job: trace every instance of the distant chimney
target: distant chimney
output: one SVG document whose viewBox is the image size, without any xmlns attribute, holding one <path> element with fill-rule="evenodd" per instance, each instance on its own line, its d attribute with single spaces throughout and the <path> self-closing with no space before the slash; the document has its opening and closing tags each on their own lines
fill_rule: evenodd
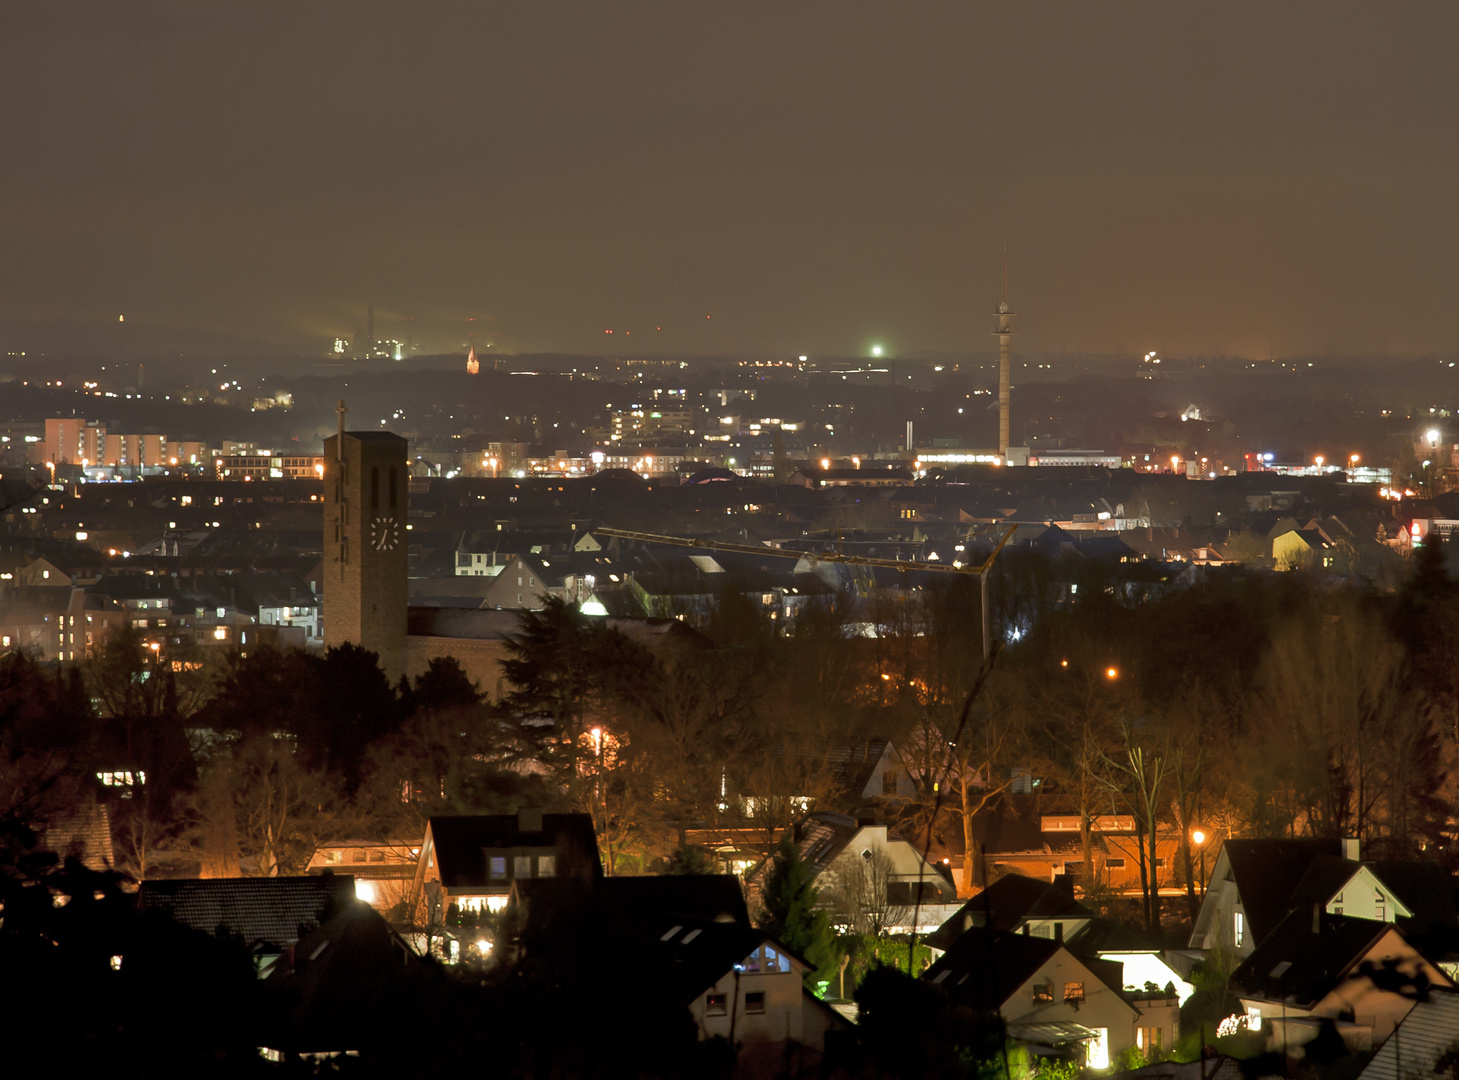
<svg viewBox="0 0 1459 1080">
<path fill-rule="evenodd" d="M 532 808 L 526 807 L 520 807 L 517 813 L 517 827 L 519 833 L 539 833 L 543 831 L 543 810 L 539 807 Z"/>
<path fill-rule="evenodd" d="M 1321 933 L 1321 924 L 1322 906 L 1319 902 L 1312 905 L 1312 933 L 1316 935 Z"/>
<path fill-rule="evenodd" d="M 1342 857 L 1347 860 L 1354 861 L 1360 861 L 1360 842 L 1358 838 L 1354 837 L 1344 837 L 1341 841 L 1341 845 Z"/>
<path fill-rule="evenodd" d="M 1062 921 L 1053 923 L 1054 935 L 1054 941 L 1062 945 L 1064 938 L 1064 929 Z"/>
</svg>

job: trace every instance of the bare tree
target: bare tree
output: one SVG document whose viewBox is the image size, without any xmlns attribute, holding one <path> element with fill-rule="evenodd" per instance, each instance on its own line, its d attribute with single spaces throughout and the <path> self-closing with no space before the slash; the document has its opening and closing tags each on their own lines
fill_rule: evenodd
<svg viewBox="0 0 1459 1080">
<path fill-rule="evenodd" d="M 1169 772 L 1169 752 L 1166 746 L 1148 749 L 1142 744 L 1134 723 L 1128 719 L 1121 725 L 1122 745 L 1119 750 L 1101 755 L 1106 767 L 1100 778 L 1110 792 L 1123 801 L 1135 817 L 1143 904 L 1147 929 L 1159 931 L 1160 917 L 1157 846 L 1159 813 Z"/>
<path fill-rule="evenodd" d="M 860 852 L 848 850 L 836 859 L 827 872 L 830 882 L 825 892 L 838 916 L 839 921 L 855 933 L 878 938 L 883 937 L 894 927 L 906 925 L 911 917 L 911 907 L 895 894 L 895 863 L 880 845 L 873 845 Z"/>
</svg>

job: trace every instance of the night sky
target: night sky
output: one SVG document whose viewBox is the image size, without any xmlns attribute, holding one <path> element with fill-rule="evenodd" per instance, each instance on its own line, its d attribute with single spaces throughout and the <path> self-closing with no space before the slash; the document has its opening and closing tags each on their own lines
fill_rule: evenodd
<svg viewBox="0 0 1459 1080">
<path fill-rule="evenodd" d="M 370 301 L 380 336 L 402 335 L 409 315 L 423 350 L 454 349 L 476 315 L 478 340 L 511 351 L 854 354 L 878 343 L 897 354 L 988 349 L 1005 243 L 1023 350 L 1186 354 L 1455 354 L 1459 329 L 1459 4 L 880 3 L 376 2 L 102 3 L 5 0 L 0 18 L 0 322 L 126 320 L 246 335 L 314 350 L 362 325 Z"/>
</svg>

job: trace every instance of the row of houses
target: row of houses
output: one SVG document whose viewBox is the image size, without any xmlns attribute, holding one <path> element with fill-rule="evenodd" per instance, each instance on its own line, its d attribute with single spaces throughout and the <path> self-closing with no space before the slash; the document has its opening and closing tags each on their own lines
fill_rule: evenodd
<svg viewBox="0 0 1459 1080">
<path fill-rule="evenodd" d="M 1195 994 L 1194 966 L 1202 961 L 1229 972 L 1228 989 L 1239 1006 L 1199 1035 L 1203 1044 L 1242 1031 L 1294 1059 L 1315 1039 L 1336 1037 L 1354 1053 L 1370 1054 L 1374 1078 L 1411 1074 L 1416 1054 L 1431 1070 L 1459 1035 L 1442 1024 L 1455 1013 L 1459 934 L 1452 879 L 1433 862 L 1363 859 L 1356 840 L 1228 840 L 1216 851 L 1189 942 L 1181 949 L 1109 920 L 1074 895 L 1067 872 L 1041 879 L 1008 869 L 972 897 L 957 898 L 948 863 L 880 821 L 819 811 L 805 814 L 790 835 L 829 915 L 843 930 L 881 936 L 917 933 L 932 952 L 920 975 L 957 1007 L 1000 1014 L 1011 1037 L 1033 1049 L 1104 1070 L 1132 1050 L 1160 1057 L 1182 1037 L 1181 1009 Z M 744 874 L 605 878 L 590 817 L 522 808 L 515 814 L 432 817 L 419 844 L 340 842 L 321 845 L 305 878 L 144 881 L 137 902 L 207 932 L 240 936 L 252 948 L 259 978 L 293 987 L 318 1012 L 357 998 L 307 963 L 329 949 L 363 949 L 371 965 L 410 965 L 427 955 L 448 963 L 513 964 L 591 912 L 633 955 L 673 957 L 674 986 L 703 1040 L 721 1035 L 750 1048 L 745 1060 L 820 1068 L 839 1040 L 855 1040 L 855 1010 L 828 978 L 815 987 L 806 959 L 752 924 L 770 864 L 763 857 Z M 276 1038 L 278 1050 L 336 1052 L 369 1035 L 356 1025 L 314 1030 L 302 1025 Z M 1389 1040 L 1406 1025 L 1416 1036 L 1401 1057 Z M 1107 842 L 1125 830 L 1114 820 L 1101 824 Z M 1066 832 L 1053 820 L 1041 823 L 1043 835 Z M 359 971 L 361 961 L 338 962 L 340 971 Z"/>
</svg>

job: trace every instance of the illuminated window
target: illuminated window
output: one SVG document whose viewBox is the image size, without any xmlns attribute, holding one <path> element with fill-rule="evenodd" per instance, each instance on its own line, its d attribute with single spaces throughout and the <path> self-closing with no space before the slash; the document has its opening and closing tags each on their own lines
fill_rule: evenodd
<svg viewBox="0 0 1459 1080">
<path fill-rule="evenodd" d="M 1238 911 L 1233 914 L 1233 944 L 1238 948 L 1242 946 L 1244 942 L 1245 929 L 1244 920 L 1244 914 Z"/>
<path fill-rule="evenodd" d="M 506 857 L 491 857 L 489 860 L 489 876 L 492 881 L 502 881 L 506 879 Z"/>
<path fill-rule="evenodd" d="M 555 877 L 556 873 L 556 855 L 543 855 L 538 857 L 537 864 L 538 877 Z"/>
<path fill-rule="evenodd" d="M 514 879 L 523 879 L 531 877 L 531 856 L 517 856 L 514 858 L 513 875 Z"/>
<path fill-rule="evenodd" d="M 1082 1003 L 1085 999 L 1085 990 L 1083 982 L 1068 982 L 1064 984 L 1063 999 L 1066 1003 Z"/>
<path fill-rule="evenodd" d="M 746 1014 L 763 1014 L 765 1011 L 765 996 L 763 992 L 747 992 L 745 996 L 745 1010 Z"/>
<path fill-rule="evenodd" d="M 726 1015 L 727 1011 L 726 995 L 722 993 L 710 994 L 706 996 L 706 1015 L 711 1016 L 721 1016 Z"/>
<path fill-rule="evenodd" d="M 1138 1027 L 1137 1032 L 1137 1046 L 1143 1051 L 1149 1052 L 1161 1048 L 1161 1029 L 1157 1027 Z"/>
<path fill-rule="evenodd" d="M 1043 984 L 1033 984 L 1032 994 L 1033 1000 L 1036 1004 L 1053 1002 L 1053 984 Z"/>
</svg>

